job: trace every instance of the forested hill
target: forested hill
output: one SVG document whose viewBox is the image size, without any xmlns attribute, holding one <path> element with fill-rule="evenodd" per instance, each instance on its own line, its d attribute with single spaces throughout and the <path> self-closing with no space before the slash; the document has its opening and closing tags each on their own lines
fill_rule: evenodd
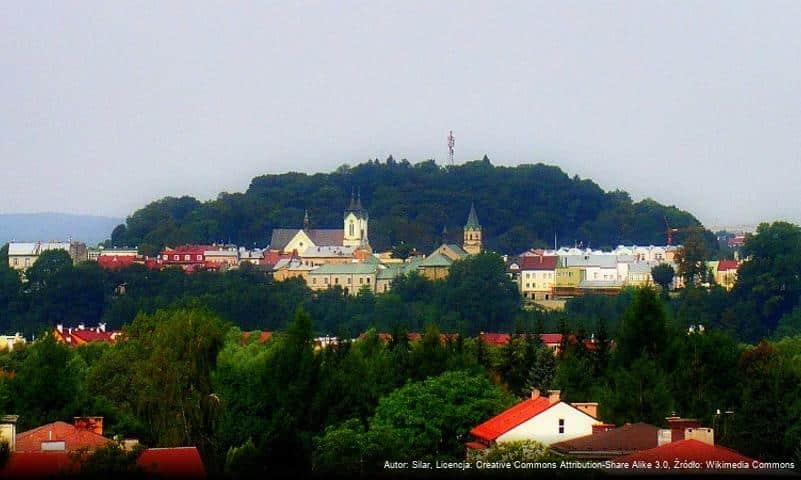
<svg viewBox="0 0 801 480">
<path fill-rule="evenodd" d="M 384 162 L 370 161 L 352 167 L 342 166 L 333 173 L 264 175 L 254 178 L 246 193 L 221 193 L 216 200 L 202 202 L 190 197 L 169 197 L 156 201 L 137 211 L 113 231 L 111 243 L 116 246 L 138 246 L 146 253 L 153 253 L 163 246 L 190 243 L 230 242 L 245 246 L 266 246 L 274 227 L 301 227 L 305 209 L 309 211 L 313 228 L 341 228 L 343 211 L 353 189 L 360 190 L 362 201 L 370 215 L 369 237 L 374 249 L 385 249 L 402 241 L 427 251 L 441 241 L 443 228 L 447 227 L 448 239 L 461 242 L 462 227 L 466 220 L 471 202 L 475 203 L 487 247 L 503 253 L 517 253 L 533 246 L 552 246 L 556 235 L 560 245 L 580 244 L 597 248 L 628 244 L 665 244 L 665 216 L 672 228 L 701 225 L 692 214 L 648 199 L 636 203 L 623 191 L 606 192 L 591 180 L 568 176 L 560 168 L 541 164 L 510 167 L 493 166 L 487 158 L 452 167 L 439 167 L 432 160 L 416 164 L 390 158 Z M 680 233 L 674 241 L 683 240 Z"/>
</svg>

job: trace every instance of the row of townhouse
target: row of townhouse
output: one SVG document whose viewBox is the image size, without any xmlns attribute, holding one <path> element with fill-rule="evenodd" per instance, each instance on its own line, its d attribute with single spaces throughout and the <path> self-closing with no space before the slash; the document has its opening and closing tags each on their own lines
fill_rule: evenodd
<svg viewBox="0 0 801 480">
<path fill-rule="evenodd" d="M 67 252 L 74 263 L 76 264 L 89 259 L 87 246 L 82 242 L 70 240 L 68 241 L 38 242 L 10 242 L 8 245 L 8 266 L 14 270 L 23 271 L 28 269 L 34 264 L 41 254 L 47 251 L 60 250 Z"/>
<path fill-rule="evenodd" d="M 627 247 L 621 246 L 611 251 L 583 250 L 575 248 L 564 248 L 556 250 L 534 250 L 526 252 L 508 262 L 509 273 L 518 284 L 522 297 L 531 300 L 547 300 L 582 295 L 588 293 L 614 295 L 627 286 L 642 286 L 654 283 L 651 272 L 654 267 L 661 264 L 667 264 L 678 270 L 675 260 L 675 255 L 678 247 L 672 246 Z M 731 289 L 736 281 L 738 262 L 730 260 L 706 262 L 717 283 L 727 289 Z M 681 278 L 676 274 L 672 288 L 683 288 L 683 282 Z"/>
</svg>

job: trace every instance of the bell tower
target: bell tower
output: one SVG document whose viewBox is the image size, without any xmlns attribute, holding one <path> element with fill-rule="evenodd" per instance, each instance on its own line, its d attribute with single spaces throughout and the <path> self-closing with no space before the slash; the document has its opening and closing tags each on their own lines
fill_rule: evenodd
<svg viewBox="0 0 801 480">
<path fill-rule="evenodd" d="M 343 236 L 343 246 L 361 247 L 369 249 L 368 228 L 369 213 L 362 206 L 360 191 L 358 193 L 352 192 L 351 199 L 348 208 L 344 211 Z"/>
<path fill-rule="evenodd" d="M 479 254 L 482 250 L 482 231 L 481 226 L 478 221 L 477 215 L 473 204 L 471 202 L 471 208 L 468 217 L 467 222 L 464 227 L 463 248 L 468 254 Z"/>
</svg>

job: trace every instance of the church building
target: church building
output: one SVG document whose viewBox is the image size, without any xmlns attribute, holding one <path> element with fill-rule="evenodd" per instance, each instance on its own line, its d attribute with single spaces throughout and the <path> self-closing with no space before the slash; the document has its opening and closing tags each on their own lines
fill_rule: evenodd
<svg viewBox="0 0 801 480">
<path fill-rule="evenodd" d="M 311 229 L 308 211 L 305 215 L 303 228 L 299 229 L 281 228 L 273 230 L 270 243 L 269 249 L 285 254 L 296 252 L 300 255 L 312 248 L 323 247 L 349 247 L 353 249 L 372 251 L 368 240 L 368 224 L 369 216 L 367 210 L 363 208 L 360 195 L 353 192 L 349 204 L 344 213 L 343 224 L 343 229 Z"/>
</svg>

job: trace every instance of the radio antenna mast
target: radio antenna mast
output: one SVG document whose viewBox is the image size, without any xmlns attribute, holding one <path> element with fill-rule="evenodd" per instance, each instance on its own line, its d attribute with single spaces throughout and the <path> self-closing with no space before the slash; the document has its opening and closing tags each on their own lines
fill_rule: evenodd
<svg viewBox="0 0 801 480">
<path fill-rule="evenodd" d="M 448 150 L 448 162 L 450 166 L 454 166 L 454 154 L 455 138 L 453 134 L 452 129 L 449 133 L 447 140 Z"/>
</svg>

